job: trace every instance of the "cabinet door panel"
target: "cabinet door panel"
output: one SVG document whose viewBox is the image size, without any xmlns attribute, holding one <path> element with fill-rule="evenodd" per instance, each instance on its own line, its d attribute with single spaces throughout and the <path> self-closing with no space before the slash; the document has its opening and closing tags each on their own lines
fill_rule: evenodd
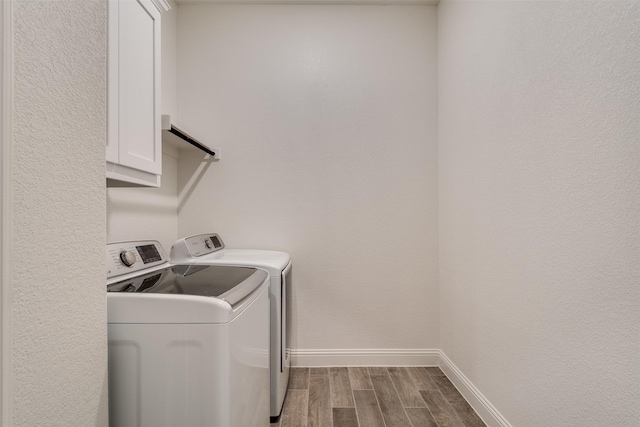
<svg viewBox="0 0 640 427">
<path fill-rule="evenodd" d="M 120 0 L 118 16 L 119 25 L 118 68 L 118 120 L 119 164 L 157 174 L 161 174 L 161 153 L 159 113 L 159 65 L 160 14 L 149 0 Z"/>
</svg>

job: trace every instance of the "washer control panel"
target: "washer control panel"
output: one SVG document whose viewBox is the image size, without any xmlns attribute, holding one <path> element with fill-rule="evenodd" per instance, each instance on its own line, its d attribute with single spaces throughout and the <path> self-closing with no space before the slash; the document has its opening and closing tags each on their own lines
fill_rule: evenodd
<svg viewBox="0 0 640 427">
<path fill-rule="evenodd" d="M 218 234 L 214 233 L 208 233 L 187 237 L 179 240 L 174 243 L 171 249 L 171 256 L 172 262 L 181 262 L 190 258 L 203 256 L 220 250 L 224 248 L 224 243 Z"/>
<path fill-rule="evenodd" d="M 167 262 L 166 257 L 159 242 L 155 241 L 132 241 L 130 242 L 119 242 L 106 244 L 106 253 L 107 278 L 111 278 L 120 275 L 138 271 L 157 266 Z"/>
</svg>

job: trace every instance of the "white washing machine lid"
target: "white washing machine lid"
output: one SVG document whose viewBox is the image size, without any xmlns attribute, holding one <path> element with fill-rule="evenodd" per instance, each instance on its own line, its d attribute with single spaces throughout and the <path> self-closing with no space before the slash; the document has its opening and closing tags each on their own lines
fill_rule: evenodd
<svg viewBox="0 0 640 427">
<path fill-rule="evenodd" d="M 269 279 L 267 273 L 259 269 L 228 266 L 218 266 L 174 265 L 169 267 L 158 269 L 107 285 L 108 311 L 108 323 L 225 323 L 230 321 L 243 311 L 253 300 L 251 296 L 262 286 L 267 288 Z"/>
<path fill-rule="evenodd" d="M 290 255 L 284 252 L 265 250 L 243 249 L 226 249 L 219 236 L 214 233 L 208 233 L 179 239 L 173 244 L 170 253 L 170 263 L 187 263 L 209 265 L 222 265 L 260 268 L 268 271 L 270 276 L 280 276 L 291 260 Z"/>
<path fill-rule="evenodd" d="M 262 250 L 234 249 L 222 249 L 222 250 L 211 254 L 205 255 L 194 260 L 196 264 L 207 265 L 222 265 L 244 267 L 254 267 L 266 270 L 270 276 L 280 276 L 282 272 L 290 262 L 290 258 L 289 254 L 282 252 Z"/>
</svg>

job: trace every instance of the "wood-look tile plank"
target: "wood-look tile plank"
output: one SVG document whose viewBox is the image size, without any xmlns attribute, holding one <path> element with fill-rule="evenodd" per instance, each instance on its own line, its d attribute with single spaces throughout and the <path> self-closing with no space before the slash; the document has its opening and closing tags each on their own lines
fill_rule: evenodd
<svg viewBox="0 0 640 427">
<path fill-rule="evenodd" d="M 307 419 L 307 427 L 331 427 L 332 423 L 332 414 L 329 379 L 329 375 L 311 375 L 309 382 L 308 414 Z"/>
<path fill-rule="evenodd" d="M 369 373 L 367 367 L 349 367 L 348 369 L 351 386 L 352 390 L 372 390 L 373 386 L 371 382 Z"/>
<path fill-rule="evenodd" d="M 438 425 L 427 408 L 404 408 L 407 414 L 413 427 L 438 427 Z"/>
<path fill-rule="evenodd" d="M 280 420 L 280 427 L 306 427 L 307 423 L 308 391 L 309 390 L 289 389 L 286 396 Z"/>
<path fill-rule="evenodd" d="M 420 392 L 427 405 L 428 408 L 439 427 L 465 427 L 461 419 L 460 419 L 439 390 L 421 390 Z"/>
<path fill-rule="evenodd" d="M 333 407 L 354 407 L 353 397 L 349 377 L 348 369 L 345 367 L 333 367 L 329 369 L 330 379 L 331 403 Z"/>
<path fill-rule="evenodd" d="M 405 427 L 410 426 L 409 420 L 404 410 L 403 406 L 390 378 L 388 375 L 375 375 L 371 377 L 373 385 L 380 407 L 386 427 Z"/>
<path fill-rule="evenodd" d="M 486 427 L 486 425 L 478 415 L 469 404 L 466 400 L 460 400 L 456 401 L 449 401 L 450 406 L 452 407 L 458 416 L 463 422 L 466 427 Z"/>
<path fill-rule="evenodd" d="M 376 395 L 373 390 L 355 390 L 353 391 L 356 409 L 359 422 L 359 427 L 385 427 L 380 407 L 379 407 Z"/>
<path fill-rule="evenodd" d="M 415 408 L 426 407 L 426 404 L 422 398 L 415 383 L 407 371 L 405 367 L 389 367 L 388 371 L 393 383 L 402 403 L 405 408 Z"/>
<path fill-rule="evenodd" d="M 438 367 L 425 367 L 424 369 L 432 376 L 445 376 L 444 372 Z"/>
<path fill-rule="evenodd" d="M 461 393 L 457 389 L 446 376 L 436 376 L 432 377 L 438 388 L 442 393 L 445 398 L 449 401 L 456 401 L 465 400 Z"/>
<path fill-rule="evenodd" d="M 288 389 L 302 389 L 307 390 L 309 386 L 309 368 L 291 368 Z"/>
<path fill-rule="evenodd" d="M 286 400 L 280 420 L 275 423 L 270 423 L 270 427 L 445 427 L 487 427 L 442 371 L 436 367 L 407 367 L 403 368 L 385 367 L 350 367 L 348 368 L 293 368 Z M 416 388 L 427 407 L 408 407 L 411 397 Z"/>
<path fill-rule="evenodd" d="M 329 368 L 325 367 L 319 367 L 315 368 L 309 368 L 309 372 L 310 376 L 317 375 L 323 375 L 328 376 L 329 374 Z"/>
<path fill-rule="evenodd" d="M 388 375 L 388 372 L 386 367 L 368 367 L 368 369 L 370 376 L 379 375 Z"/>
<path fill-rule="evenodd" d="M 407 372 L 417 386 L 419 390 L 433 390 L 437 389 L 437 385 L 433 378 L 429 374 L 423 367 L 406 367 Z"/>
<path fill-rule="evenodd" d="M 333 427 L 359 427 L 358 421 L 356 413 L 355 408 L 333 408 Z"/>
</svg>

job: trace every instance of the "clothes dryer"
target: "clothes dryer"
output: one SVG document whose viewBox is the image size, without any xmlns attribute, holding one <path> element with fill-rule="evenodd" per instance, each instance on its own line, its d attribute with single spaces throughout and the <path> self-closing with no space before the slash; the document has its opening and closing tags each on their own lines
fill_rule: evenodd
<svg viewBox="0 0 640 427">
<path fill-rule="evenodd" d="M 272 422 L 280 416 L 287 388 L 290 371 L 291 307 L 292 273 L 292 262 L 289 253 L 276 251 L 243 249 L 230 249 L 226 248 L 220 236 L 215 233 L 207 233 L 183 238 L 176 241 L 172 246 L 170 253 L 170 262 L 175 263 L 201 265 L 219 265 L 249 267 L 263 269 L 269 273 L 270 280 L 270 413 Z"/>
</svg>

